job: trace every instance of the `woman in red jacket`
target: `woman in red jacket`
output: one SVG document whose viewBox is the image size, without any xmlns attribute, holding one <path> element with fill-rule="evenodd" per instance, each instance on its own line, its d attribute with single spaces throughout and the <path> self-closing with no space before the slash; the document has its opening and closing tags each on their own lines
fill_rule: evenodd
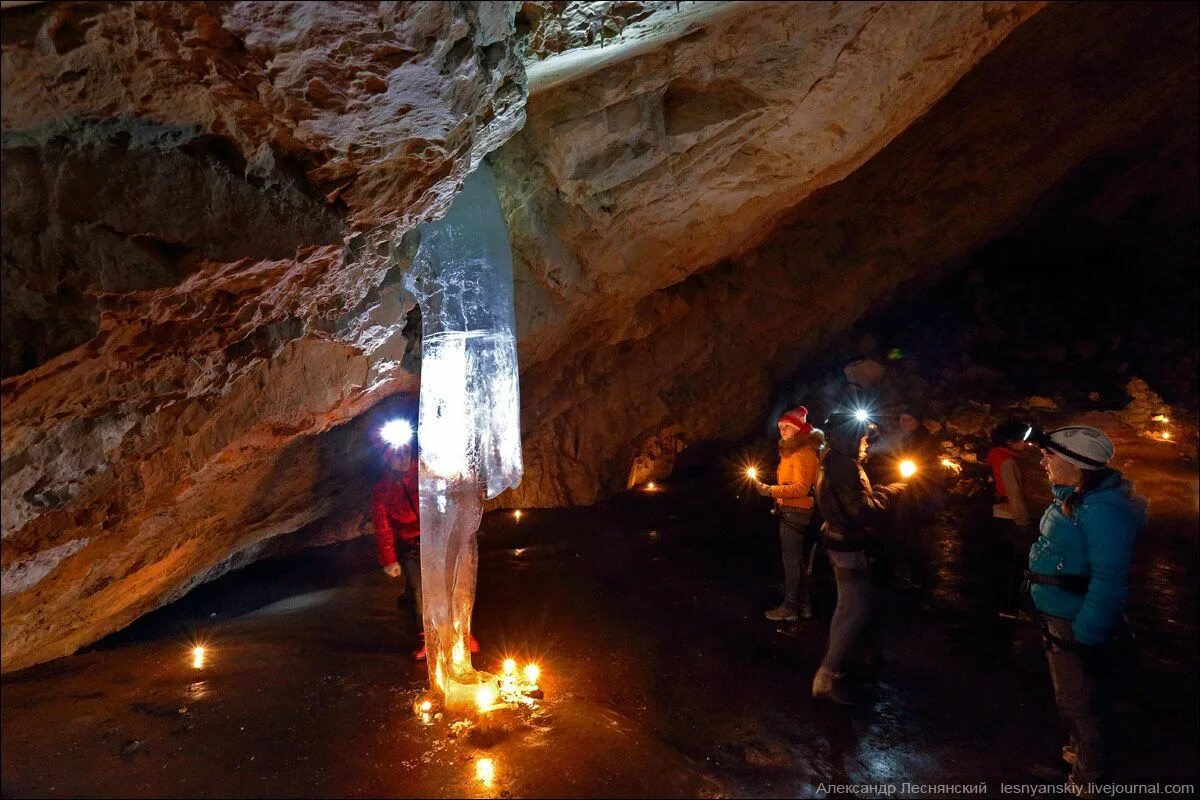
<svg viewBox="0 0 1200 800">
<path fill-rule="evenodd" d="M 413 458 L 411 442 L 392 445 L 387 452 L 385 473 L 373 488 L 371 499 L 372 513 L 380 565 L 389 577 L 395 578 L 403 574 L 407 586 L 412 629 L 423 637 L 423 612 L 421 598 L 420 529 L 417 461 Z M 424 643 L 413 654 L 418 660 L 426 657 Z"/>
</svg>

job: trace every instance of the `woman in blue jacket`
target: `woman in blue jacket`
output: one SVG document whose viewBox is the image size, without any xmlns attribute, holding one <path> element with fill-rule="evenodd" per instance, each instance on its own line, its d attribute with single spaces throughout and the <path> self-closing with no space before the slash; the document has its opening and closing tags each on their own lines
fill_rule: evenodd
<svg viewBox="0 0 1200 800">
<path fill-rule="evenodd" d="M 1028 577 L 1032 599 L 1042 619 L 1048 662 L 1059 712 L 1069 732 L 1070 742 L 1063 749 L 1063 758 L 1071 765 L 1071 781 L 1080 785 L 1105 783 L 1110 774 L 1109 731 L 1112 693 L 1107 648 L 1123 618 L 1133 542 L 1146 517 L 1146 505 L 1119 472 L 1106 466 L 1115 453 L 1112 442 L 1101 430 L 1086 426 L 1072 426 L 1032 437 L 1043 452 L 1042 464 L 1048 474 L 1055 498 L 1040 520 L 1040 536 L 1030 549 Z"/>
</svg>

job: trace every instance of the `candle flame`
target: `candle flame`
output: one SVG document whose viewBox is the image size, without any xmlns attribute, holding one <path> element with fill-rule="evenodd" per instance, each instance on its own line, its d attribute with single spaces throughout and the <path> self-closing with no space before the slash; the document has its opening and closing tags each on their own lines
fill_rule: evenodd
<svg viewBox="0 0 1200 800">
<path fill-rule="evenodd" d="M 478 687 L 475 694 L 475 699 L 478 710 L 482 712 L 489 710 L 495 704 L 497 697 L 497 690 L 489 684 L 485 684 Z"/>
<path fill-rule="evenodd" d="M 1161 440 L 1167 441 L 1171 439 L 1171 432 L 1163 430 L 1160 434 Z"/>
<path fill-rule="evenodd" d="M 432 707 L 432 703 L 430 700 L 426 700 L 421 703 L 420 707 L 423 712 L 427 712 L 431 711 Z"/>
<path fill-rule="evenodd" d="M 482 758 L 477 761 L 475 769 L 476 778 L 487 787 L 491 787 L 495 774 L 494 760 L 490 758 Z"/>
<path fill-rule="evenodd" d="M 513 511 L 513 518 L 518 521 L 522 518 L 523 514 L 522 510 L 518 509 Z"/>
<path fill-rule="evenodd" d="M 524 674 L 527 680 L 531 683 L 536 684 L 540 676 L 540 669 L 535 663 L 529 663 L 524 670 Z"/>
<path fill-rule="evenodd" d="M 655 482 L 651 481 L 646 484 L 645 487 L 647 491 L 654 491 L 658 488 Z"/>
<path fill-rule="evenodd" d="M 517 665 L 515 660 L 510 658 L 505 660 L 503 663 L 503 673 L 506 675 L 512 675 L 515 673 Z"/>
<path fill-rule="evenodd" d="M 906 459 L 900 462 L 899 468 L 901 476 L 905 478 L 908 478 L 916 474 L 917 470 L 916 464 L 912 460 Z"/>
<path fill-rule="evenodd" d="M 193 658 L 192 663 L 193 668 L 199 669 L 204 666 L 206 651 L 205 647 L 201 646 L 195 646 L 192 650 L 192 654 Z"/>
</svg>

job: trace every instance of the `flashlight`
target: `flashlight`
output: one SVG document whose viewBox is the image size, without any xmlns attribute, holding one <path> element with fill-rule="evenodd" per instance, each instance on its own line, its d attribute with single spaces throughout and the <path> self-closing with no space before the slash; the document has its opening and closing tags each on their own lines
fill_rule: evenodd
<svg viewBox="0 0 1200 800">
<path fill-rule="evenodd" d="M 859 422 L 866 422 L 869 416 L 869 412 L 865 409 L 859 408 L 854 413 L 855 419 Z"/>
<path fill-rule="evenodd" d="M 916 464 L 912 460 L 906 459 L 900 462 L 899 466 L 899 470 L 902 477 L 907 479 L 916 474 L 917 470 Z"/>
<path fill-rule="evenodd" d="M 380 428 L 380 436 L 391 448 L 398 448 L 411 443 L 413 431 L 410 423 L 402 419 L 395 419 L 387 422 Z"/>
</svg>

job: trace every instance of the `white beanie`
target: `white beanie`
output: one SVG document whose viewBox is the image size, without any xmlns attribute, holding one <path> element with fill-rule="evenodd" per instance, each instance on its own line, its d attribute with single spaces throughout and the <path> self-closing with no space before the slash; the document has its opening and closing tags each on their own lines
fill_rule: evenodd
<svg viewBox="0 0 1200 800">
<path fill-rule="evenodd" d="M 1097 428 L 1088 426 L 1069 426 L 1049 432 L 1047 447 L 1065 460 L 1085 470 L 1096 470 L 1105 468 L 1109 460 L 1113 457 L 1115 450 L 1113 443 L 1103 431 Z"/>
</svg>

